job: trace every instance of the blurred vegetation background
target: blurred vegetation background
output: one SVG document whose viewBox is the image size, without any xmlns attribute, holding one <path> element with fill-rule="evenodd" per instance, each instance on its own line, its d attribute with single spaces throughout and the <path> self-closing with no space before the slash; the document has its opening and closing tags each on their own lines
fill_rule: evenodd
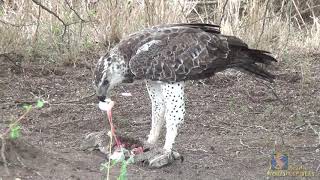
<svg viewBox="0 0 320 180">
<path fill-rule="evenodd" d="M 76 63 L 80 61 L 94 62 L 99 54 L 105 52 L 124 36 L 145 27 L 159 24 L 187 22 L 193 23 L 197 22 L 219 24 L 224 34 L 239 36 L 252 47 L 271 51 L 280 59 L 288 53 L 315 53 L 319 51 L 320 37 L 320 0 L 217 0 L 202 0 L 198 1 L 192 0 L 59 0 L 55 1 L 49 0 L 0 0 L 0 54 L 4 56 L 10 54 L 20 55 L 29 60 L 59 63 Z"/>
</svg>

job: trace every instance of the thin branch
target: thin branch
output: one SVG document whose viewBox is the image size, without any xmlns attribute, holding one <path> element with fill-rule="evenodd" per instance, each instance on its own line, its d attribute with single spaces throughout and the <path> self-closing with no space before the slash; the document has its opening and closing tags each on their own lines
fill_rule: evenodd
<svg viewBox="0 0 320 180">
<path fill-rule="evenodd" d="M 268 18 L 264 18 L 263 20 L 262 29 L 257 42 L 256 45 L 257 48 L 261 40 L 262 36 L 264 32 L 266 20 Z M 266 8 L 264 12 L 264 16 L 262 17 L 266 17 L 268 10 L 270 0 L 268 0 L 266 3 Z"/>
<path fill-rule="evenodd" d="M 54 16 L 62 23 L 64 27 L 64 30 L 62 36 L 63 38 L 65 34 L 67 29 L 67 26 L 70 26 L 66 23 L 55 13 L 42 4 L 37 0 L 32 0 L 32 2 L 33 2 L 37 5 L 41 7 L 41 8 L 45 10 L 49 13 Z"/>
<path fill-rule="evenodd" d="M 307 123 L 309 128 L 312 129 L 315 134 L 318 135 L 318 145 L 320 145 L 320 131 L 317 131 L 314 127 L 310 122 L 308 119 Z"/>
<path fill-rule="evenodd" d="M 267 87 L 267 88 L 271 90 L 272 93 L 276 98 L 282 105 L 284 107 L 289 111 L 294 114 L 296 113 L 284 103 L 284 102 L 278 95 L 275 91 L 274 88 L 267 84 L 263 82 L 259 81 L 261 83 Z"/>
<path fill-rule="evenodd" d="M 68 0 L 65 0 L 65 1 L 68 6 L 76 15 L 82 22 L 88 22 L 82 18 L 79 14 L 71 5 Z"/>
<path fill-rule="evenodd" d="M 295 17 L 295 16 L 303 14 L 309 11 L 312 12 L 315 10 L 313 9 L 320 7 L 320 4 L 312 6 L 308 5 L 310 4 L 308 3 L 307 2 L 308 8 L 305 9 L 300 11 L 301 12 L 292 16 Z"/>
<path fill-rule="evenodd" d="M 14 27 L 21 28 L 19 27 L 30 26 L 34 25 L 37 23 L 25 24 L 16 24 L 2 20 L 0 18 L 0 23 Z"/>
<path fill-rule="evenodd" d="M 33 44 L 37 44 L 36 43 L 38 39 L 38 35 L 40 23 L 41 12 L 41 8 L 39 5 L 38 11 L 37 24 L 34 34 Z"/>
<path fill-rule="evenodd" d="M 31 111 L 32 108 L 28 109 L 27 110 L 27 111 L 15 121 L 11 124 L 17 124 L 23 120 Z M 0 133 L 0 137 L 1 139 L 6 137 L 9 133 L 11 129 L 12 128 L 7 128 L 5 132 L 1 134 Z"/>
<path fill-rule="evenodd" d="M 17 64 L 10 56 L 10 53 L 2 53 L 4 54 L 0 54 L 0 58 L 3 57 L 7 60 L 9 61 L 16 66 L 16 67 L 21 68 L 21 65 Z"/>
<path fill-rule="evenodd" d="M 85 96 L 75 100 L 63 101 L 65 102 L 59 102 L 49 103 L 50 105 L 53 104 L 66 104 L 79 102 L 83 100 L 84 99 L 92 97 L 96 94 L 94 93 L 91 94 L 86 96 Z"/>
<path fill-rule="evenodd" d="M 223 5 L 223 9 L 221 18 L 220 19 L 219 26 L 221 26 L 222 21 L 225 15 L 225 12 L 227 4 L 229 0 L 226 0 L 225 4 Z"/>
<path fill-rule="evenodd" d="M 7 174 L 10 175 L 10 172 L 8 168 L 8 164 L 5 154 L 5 148 L 6 144 L 5 139 L 4 137 L 0 137 L 1 141 L 1 156 L 3 160 L 4 166 Z"/>
<path fill-rule="evenodd" d="M 306 24 L 301 14 L 300 13 L 300 12 L 294 0 L 292 0 L 294 6 L 299 16 L 299 17 L 301 20 L 304 26 L 305 28 L 306 26 Z"/>
<path fill-rule="evenodd" d="M 82 20 L 79 21 L 71 22 L 66 25 L 68 26 L 80 23 L 85 23 L 98 22 L 97 20 L 85 21 L 80 21 Z"/>
<path fill-rule="evenodd" d="M 291 25 L 293 23 L 290 23 L 292 16 L 291 17 L 292 9 L 292 3 L 290 3 L 288 9 L 289 7 L 288 11 L 289 10 L 288 16 L 289 16 L 287 20 L 288 24 L 288 32 L 286 33 L 287 35 L 285 43 L 283 47 L 283 50 L 281 52 L 283 53 L 279 56 L 283 56 L 283 55 L 285 51 L 284 49 L 288 46 L 291 33 L 291 28 L 292 30 Z"/>
</svg>

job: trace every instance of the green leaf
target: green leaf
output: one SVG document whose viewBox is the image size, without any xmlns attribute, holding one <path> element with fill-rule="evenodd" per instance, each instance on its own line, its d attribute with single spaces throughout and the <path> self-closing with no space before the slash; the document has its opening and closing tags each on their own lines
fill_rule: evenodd
<svg viewBox="0 0 320 180">
<path fill-rule="evenodd" d="M 121 171 L 119 177 L 118 176 L 117 180 L 127 180 L 127 162 L 126 161 L 122 161 Z"/>
<path fill-rule="evenodd" d="M 38 100 L 36 106 L 38 108 L 42 108 L 44 105 L 44 101 L 42 100 Z"/>
<path fill-rule="evenodd" d="M 31 110 L 32 106 L 33 105 L 26 104 L 22 106 L 24 107 L 23 108 L 27 111 Z"/>
<path fill-rule="evenodd" d="M 18 139 L 16 138 L 20 137 L 20 132 L 21 126 L 19 125 L 12 124 L 10 127 L 10 138 L 13 139 Z"/>
<path fill-rule="evenodd" d="M 129 156 L 131 157 L 127 160 L 123 160 L 122 162 L 120 174 L 118 178 L 116 179 L 119 180 L 125 180 L 129 179 L 127 177 L 127 166 L 132 163 L 134 163 L 134 156 Z"/>
<path fill-rule="evenodd" d="M 118 161 L 116 160 L 111 160 L 111 166 L 112 166 L 116 165 Z"/>
</svg>

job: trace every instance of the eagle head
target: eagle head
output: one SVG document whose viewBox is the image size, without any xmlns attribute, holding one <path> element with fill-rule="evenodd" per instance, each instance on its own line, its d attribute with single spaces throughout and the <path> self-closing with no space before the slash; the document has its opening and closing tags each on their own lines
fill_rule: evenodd
<svg viewBox="0 0 320 180">
<path fill-rule="evenodd" d="M 125 76 L 125 75 L 127 68 L 123 59 L 119 56 L 106 54 L 106 55 L 101 57 L 98 62 L 95 68 L 94 75 L 94 87 L 96 91 L 97 96 L 100 101 L 104 101 L 107 99 L 109 99 L 110 91 L 114 86 L 122 82 Z"/>
</svg>

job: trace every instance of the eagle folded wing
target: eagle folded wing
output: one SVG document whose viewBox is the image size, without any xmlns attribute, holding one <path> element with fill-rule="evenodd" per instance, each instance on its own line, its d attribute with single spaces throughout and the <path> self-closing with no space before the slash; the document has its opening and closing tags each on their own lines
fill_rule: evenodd
<svg viewBox="0 0 320 180">
<path fill-rule="evenodd" d="M 141 43 L 136 47 L 136 51 L 132 56 L 129 63 L 130 71 L 138 78 L 145 78 L 157 81 L 171 82 L 175 82 L 190 79 L 196 79 L 203 78 L 203 76 L 211 76 L 218 67 L 214 67 L 216 61 L 218 66 L 226 64 L 229 50 L 226 38 L 215 34 L 208 33 L 200 29 L 185 27 L 171 27 L 160 30 L 161 32 L 154 33 L 145 31 L 145 38 L 140 41 Z"/>
</svg>

